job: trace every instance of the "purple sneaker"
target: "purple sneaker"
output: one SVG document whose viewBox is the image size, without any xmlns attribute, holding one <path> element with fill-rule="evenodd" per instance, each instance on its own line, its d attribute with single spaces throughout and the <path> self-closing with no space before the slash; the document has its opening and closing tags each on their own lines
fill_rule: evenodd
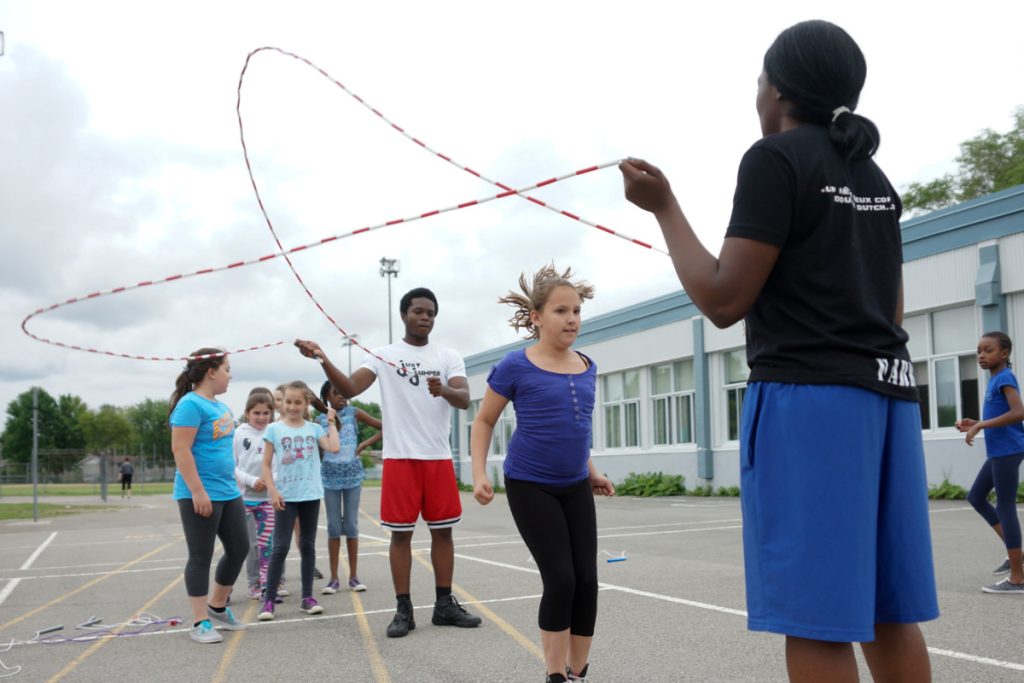
<svg viewBox="0 0 1024 683">
<path fill-rule="evenodd" d="M 328 583 L 322 590 L 322 594 L 333 594 L 337 593 L 340 587 L 340 583 L 338 579 L 331 579 Z"/>
<path fill-rule="evenodd" d="M 323 608 L 319 605 L 315 599 L 311 597 L 302 598 L 300 610 L 308 614 L 320 614 L 323 612 Z"/>
<path fill-rule="evenodd" d="M 270 600 L 265 600 L 262 610 L 258 616 L 258 620 L 263 621 L 269 621 L 274 619 L 274 602 Z"/>
<path fill-rule="evenodd" d="M 360 581 L 358 577 L 351 577 L 348 582 L 348 587 L 350 591 L 357 592 L 362 592 L 367 590 L 367 587 Z"/>
</svg>

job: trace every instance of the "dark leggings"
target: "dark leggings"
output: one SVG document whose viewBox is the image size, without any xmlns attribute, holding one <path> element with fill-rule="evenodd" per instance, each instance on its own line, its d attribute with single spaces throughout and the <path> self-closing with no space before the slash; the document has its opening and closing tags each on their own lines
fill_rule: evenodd
<svg viewBox="0 0 1024 683">
<path fill-rule="evenodd" d="M 216 566 L 215 581 L 220 585 L 233 586 L 245 561 L 249 548 L 248 534 L 242 497 L 226 501 L 212 501 L 213 511 L 210 517 L 203 517 L 195 513 L 192 499 L 178 499 L 178 505 L 188 551 L 188 559 L 185 566 L 184 577 L 187 593 L 191 597 L 207 596 L 209 592 L 209 572 L 214 550 L 214 540 L 219 537 L 225 552 Z"/>
<path fill-rule="evenodd" d="M 290 548 L 293 528 L 297 518 L 300 532 L 299 547 L 301 558 L 300 572 L 301 576 L 302 598 L 312 597 L 313 575 L 315 563 L 315 541 L 320 508 L 320 499 L 298 502 L 286 502 L 284 510 L 275 510 L 275 524 L 270 563 L 267 575 L 266 599 L 272 601 L 276 599 L 278 587 L 283 573 L 284 563 Z"/>
<path fill-rule="evenodd" d="M 507 501 L 516 525 L 539 569 L 544 584 L 537 623 L 542 630 L 556 632 L 570 629 L 573 635 L 593 637 L 597 611 L 598 582 L 597 577 L 597 534 L 595 506 L 589 478 L 568 486 L 552 486 L 506 478 Z"/>
<path fill-rule="evenodd" d="M 986 458 L 968 495 L 968 500 L 980 515 L 991 525 L 1001 524 L 1006 549 L 1020 549 L 1022 545 L 1022 535 L 1016 508 L 1016 499 L 1019 481 L 1019 469 L 1024 457 L 1024 453 L 1009 456 Z M 997 504 L 994 508 L 988 500 L 988 495 L 995 488 Z"/>
<path fill-rule="evenodd" d="M 126 489 L 131 490 L 132 479 L 133 475 L 122 475 L 121 482 L 121 490 L 123 491 Z"/>
</svg>

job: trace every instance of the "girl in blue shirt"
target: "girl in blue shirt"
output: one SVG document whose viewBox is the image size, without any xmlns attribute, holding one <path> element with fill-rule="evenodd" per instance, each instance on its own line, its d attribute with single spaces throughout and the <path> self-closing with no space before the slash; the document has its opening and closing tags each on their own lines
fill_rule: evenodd
<svg viewBox="0 0 1024 683">
<path fill-rule="evenodd" d="M 484 506 L 493 500 L 493 486 L 486 473 L 488 448 L 496 421 L 511 400 L 517 421 L 504 463 L 505 484 L 510 512 L 542 575 L 543 587 L 538 620 L 549 683 L 585 678 L 597 612 L 597 529 L 593 494 L 614 495 L 614 485 L 597 471 L 590 458 L 591 423 L 596 387 L 596 367 L 588 357 L 570 348 L 579 334 L 581 302 L 594 296 L 591 285 L 572 281 L 571 268 L 560 274 L 552 265 L 540 268 L 529 285 L 524 274 L 519 281 L 522 294 L 512 292 L 498 300 L 517 309 L 510 322 L 514 329 L 525 328 L 538 343 L 525 349 L 511 352 L 491 370 L 483 400 L 472 427 L 471 446 L 475 499 Z"/>
<path fill-rule="evenodd" d="M 990 379 L 986 392 L 981 422 L 967 417 L 955 423 L 958 430 L 966 433 L 965 441 L 973 447 L 973 438 L 984 429 L 987 457 L 968 495 L 968 500 L 1004 542 L 1009 557 L 992 573 L 999 575 L 1009 572 L 1008 577 L 994 584 L 982 587 L 983 592 L 998 594 L 1024 594 L 1024 567 L 1022 563 L 1022 536 L 1016 508 L 1016 499 L 1019 481 L 1019 469 L 1024 457 L 1024 409 L 1017 380 L 1010 368 L 1009 356 L 1012 349 L 1012 342 L 1006 334 L 1001 332 L 988 332 L 981 337 L 977 350 L 979 366 L 989 371 Z M 990 504 L 987 497 L 994 488 L 996 495 L 996 507 Z"/>
<path fill-rule="evenodd" d="M 365 591 L 366 587 L 359 579 L 357 573 L 358 551 L 358 514 L 364 470 L 360 456 L 362 450 L 382 439 L 380 430 L 365 441 L 358 442 L 358 423 L 366 424 L 378 430 L 382 429 L 382 423 L 366 412 L 349 404 L 347 399 L 339 393 L 328 380 L 321 386 L 320 397 L 324 405 L 337 411 L 336 423 L 341 448 L 335 452 L 324 450 L 321 471 L 328 524 L 328 544 L 330 571 L 330 580 L 323 590 L 323 594 L 334 594 L 341 588 L 338 573 L 341 535 L 345 535 L 349 568 L 348 589 L 355 592 Z M 323 414 L 317 418 L 317 423 L 327 431 L 329 425 L 327 415 Z"/>
<path fill-rule="evenodd" d="M 174 483 L 173 496 L 178 505 L 188 550 L 188 558 L 185 568 L 185 583 L 193 617 L 190 637 L 201 644 L 222 642 L 222 636 L 214 629 L 215 625 L 227 630 L 242 630 L 247 626 L 236 620 L 227 604 L 228 597 L 248 554 L 248 536 L 243 502 L 234 476 L 233 438 L 234 422 L 230 409 L 215 397 L 226 392 L 231 378 L 230 363 L 222 349 L 202 348 L 193 353 L 177 380 L 169 402 L 172 449 L 177 469 Z M 220 538 L 225 553 L 217 564 L 213 594 L 208 596 L 210 567 L 216 538 Z"/>
</svg>

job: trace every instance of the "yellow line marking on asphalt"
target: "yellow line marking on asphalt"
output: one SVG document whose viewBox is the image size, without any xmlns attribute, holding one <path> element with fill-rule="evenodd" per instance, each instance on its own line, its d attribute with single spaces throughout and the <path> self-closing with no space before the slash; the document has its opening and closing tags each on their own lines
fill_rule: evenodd
<svg viewBox="0 0 1024 683">
<path fill-rule="evenodd" d="M 490 620 L 525 650 L 537 657 L 540 661 L 544 661 L 543 653 L 540 647 L 521 632 L 491 610 L 480 603 L 475 597 L 453 582 L 452 589 L 467 603 L 474 603 L 474 607 L 486 618 Z M 419 554 L 421 552 L 413 552 L 413 557 L 424 566 L 433 573 L 433 566 Z M 361 513 L 375 525 L 384 530 L 378 521 L 360 509 Z"/>
<path fill-rule="evenodd" d="M 481 603 L 472 595 L 466 591 L 453 581 L 451 588 L 465 603 L 473 603 L 475 608 L 486 618 L 492 621 L 504 632 L 524 649 L 536 656 L 539 660 L 544 661 L 543 653 L 539 646 L 517 629 Z M 433 566 L 417 552 L 412 555 L 418 562 L 433 573 Z"/>
<path fill-rule="evenodd" d="M 228 671 L 230 666 L 233 662 L 241 643 L 248 630 L 234 631 L 233 636 L 227 645 L 216 673 L 210 683 L 218 683 L 228 680 Z M 255 615 L 259 603 L 254 603 L 249 606 L 242 617 L 243 623 L 250 623 Z"/>
<path fill-rule="evenodd" d="M 390 683 L 391 679 L 372 633 L 359 594 L 352 591 L 351 596 L 357 621 L 363 640 L 365 649 L 369 658 L 374 677 L 377 683 Z"/>
<path fill-rule="evenodd" d="M 74 660 L 69 663 L 59 672 L 54 676 L 48 679 L 47 683 L 55 683 L 74 670 L 80 664 L 101 648 L 114 639 L 113 637 L 104 637 L 96 642 Z M 168 584 L 144 605 L 136 611 L 136 614 L 141 614 L 145 612 L 179 583 L 183 580 L 183 574 L 177 577 Z M 115 635 L 124 629 L 128 627 L 128 624 L 123 624 L 111 630 L 111 635 Z"/>
<path fill-rule="evenodd" d="M 177 543 L 181 539 L 176 539 L 122 565 L 116 569 L 99 577 L 40 606 L 18 617 L 0 625 L 0 633 L 4 630 L 89 588 L 137 564 Z"/>
</svg>

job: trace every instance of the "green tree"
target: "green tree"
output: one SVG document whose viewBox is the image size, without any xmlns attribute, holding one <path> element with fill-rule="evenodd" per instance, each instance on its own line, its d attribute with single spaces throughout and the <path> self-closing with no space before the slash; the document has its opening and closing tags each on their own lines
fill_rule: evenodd
<svg viewBox="0 0 1024 683">
<path fill-rule="evenodd" d="M 142 448 L 144 453 L 149 453 L 155 448 L 157 452 L 162 453 L 170 442 L 171 435 L 167 417 L 168 413 L 168 400 L 161 400 L 146 399 L 126 409 L 126 416 L 133 427 L 138 441 Z"/>
<path fill-rule="evenodd" d="M 1013 115 L 1013 127 L 1006 133 L 999 133 L 990 129 L 984 130 L 977 136 L 960 144 L 960 153 L 956 160 L 958 167 L 956 174 L 949 174 L 925 183 L 911 183 L 902 194 L 903 205 L 906 212 L 924 213 L 1017 185 L 1024 184 L 1024 105 L 1016 109 Z"/>
<path fill-rule="evenodd" d="M 103 405 L 96 412 L 90 411 L 82 416 L 82 426 L 88 448 L 98 450 L 114 449 L 137 444 L 138 438 L 131 422 L 126 415 L 127 410 L 109 405 Z"/>
<path fill-rule="evenodd" d="M 32 440 L 33 390 L 29 389 L 18 396 L 8 404 L 5 428 L 0 440 L 3 446 L 3 457 L 13 462 L 29 462 L 31 458 Z M 38 445 L 40 449 L 57 447 L 62 422 L 57 403 L 49 393 L 39 387 L 38 392 Z"/>
<path fill-rule="evenodd" d="M 83 415 L 88 414 L 88 407 L 80 397 L 69 394 L 59 396 L 57 403 L 61 424 L 56 441 L 56 447 L 64 449 L 85 449 L 86 441 L 81 421 Z"/>
</svg>

